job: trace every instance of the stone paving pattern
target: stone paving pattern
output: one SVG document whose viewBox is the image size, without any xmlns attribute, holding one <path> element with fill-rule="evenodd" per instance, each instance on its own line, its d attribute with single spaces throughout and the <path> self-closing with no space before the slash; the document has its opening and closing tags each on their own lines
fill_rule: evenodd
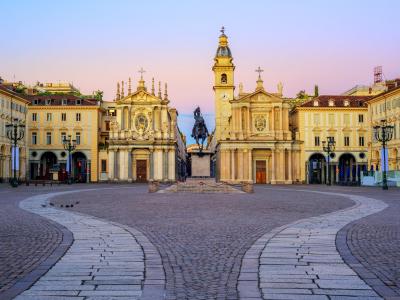
<svg viewBox="0 0 400 300">
<path fill-rule="evenodd" d="M 129 231 L 110 223 L 88 216 L 55 209 L 50 205 L 48 200 L 53 196 L 72 192 L 61 192 L 35 196 L 24 200 L 19 204 L 22 208 L 50 219 L 65 226 L 74 234 L 74 241 L 71 247 L 61 259 L 38 281 L 30 288 L 16 298 L 18 300 L 43 299 L 67 299 L 88 300 L 100 297 L 107 297 L 112 296 L 121 300 L 138 299 L 142 294 L 142 286 L 144 279 L 144 255 L 141 247 Z"/>
<path fill-rule="evenodd" d="M 43 193 L 53 189 L 49 187 L 42 187 L 30 188 L 22 187 L 14 189 L 2 183 L 0 186 L 0 284 L 0 299 L 7 299 L 5 292 L 10 290 L 16 283 L 32 272 L 49 257 L 60 244 L 63 238 L 62 233 L 62 229 L 52 222 L 33 214 L 27 212 L 18 208 L 19 201 L 36 193 Z"/>
<path fill-rule="evenodd" d="M 385 209 L 387 205 L 382 201 L 360 196 L 355 196 L 336 193 L 337 197 L 343 196 L 351 199 L 357 203 L 354 207 L 324 215 L 301 220 L 269 233 L 256 242 L 249 251 L 251 256 L 247 252 L 244 258 L 241 273 L 239 280 L 239 290 L 241 298 L 260 299 L 261 294 L 263 299 L 339 299 L 349 297 L 356 297 L 360 299 L 382 299 L 343 261 L 336 248 L 336 234 L 344 226 L 352 221 Z M 262 293 L 256 293 L 259 287 Z M 292 192 L 302 192 L 300 189 Z M 259 252 L 254 251 L 259 246 Z M 248 265 L 253 262 L 253 267 Z"/>
<path fill-rule="evenodd" d="M 163 194 L 147 194 L 147 186 L 135 185 L 134 193 L 125 188 L 118 191 L 103 191 L 80 194 L 80 203 L 71 209 L 127 225 L 142 231 L 156 247 L 160 253 L 166 274 L 166 299 L 238 299 L 237 284 L 242 258 L 247 249 L 261 236 L 272 229 L 299 219 L 331 212 L 354 204 L 347 199 L 321 195 L 312 195 L 305 197 L 300 193 L 292 193 L 290 198 L 286 193 L 271 191 L 266 192 L 257 187 L 255 194 L 189 194 L 185 193 Z M 58 197 L 57 205 L 66 205 L 73 202 L 76 197 L 69 195 Z"/>
<path fill-rule="evenodd" d="M 351 264 L 353 268 L 362 279 L 373 287 L 378 294 L 386 299 L 400 299 L 400 210 L 400 189 L 391 188 L 387 191 L 383 191 L 379 189 L 373 188 L 354 189 L 346 188 L 346 191 L 353 194 L 367 194 L 376 199 L 380 199 L 390 206 L 381 212 L 364 218 L 354 222 L 348 225 L 339 232 L 337 242 L 339 251 L 346 263 Z"/>
</svg>

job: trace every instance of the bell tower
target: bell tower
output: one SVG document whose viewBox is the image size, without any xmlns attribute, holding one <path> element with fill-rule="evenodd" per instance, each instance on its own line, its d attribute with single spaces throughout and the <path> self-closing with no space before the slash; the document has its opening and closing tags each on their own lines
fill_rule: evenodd
<svg viewBox="0 0 400 300">
<path fill-rule="evenodd" d="M 229 135 L 230 126 L 229 125 L 229 119 L 231 115 L 231 105 L 229 101 L 234 99 L 234 73 L 235 65 L 234 67 L 231 51 L 228 45 L 228 38 L 225 34 L 225 30 L 223 26 L 219 38 L 219 43 L 214 60 L 214 64 L 212 69 L 214 73 L 214 85 L 213 87 L 215 95 L 215 134 L 217 142 L 221 140 L 225 140 Z"/>
</svg>

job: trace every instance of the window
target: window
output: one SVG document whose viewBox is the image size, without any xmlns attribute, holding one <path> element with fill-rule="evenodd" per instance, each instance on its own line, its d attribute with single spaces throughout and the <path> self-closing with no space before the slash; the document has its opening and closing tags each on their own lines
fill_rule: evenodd
<svg viewBox="0 0 400 300">
<path fill-rule="evenodd" d="M 39 100 L 38 99 L 34 99 L 36 100 L 33 100 L 33 105 L 38 105 L 39 104 Z"/>
<path fill-rule="evenodd" d="M 51 145 L 52 140 L 52 136 L 51 132 L 47 132 L 46 135 L 46 143 L 47 145 Z"/>
<path fill-rule="evenodd" d="M 76 134 L 76 144 L 79 145 L 81 144 L 81 135 L 78 131 Z"/>
<path fill-rule="evenodd" d="M 66 134 L 67 133 L 63 132 L 61 134 L 61 142 L 62 144 L 65 139 L 66 141 Z"/>
<path fill-rule="evenodd" d="M 105 125 L 106 131 L 109 131 L 110 129 L 110 121 L 105 121 Z"/>
<path fill-rule="evenodd" d="M 224 72 L 221 76 L 221 83 L 226 84 L 227 82 L 227 76 Z"/>
<path fill-rule="evenodd" d="M 80 113 L 76 113 L 76 121 L 81 121 L 81 114 Z"/>
<path fill-rule="evenodd" d="M 316 126 L 320 125 L 320 115 L 319 114 L 315 114 L 313 115 L 314 119 L 314 125 Z"/>
<path fill-rule="evenodd" d="M 334 114 L 329 114 L 328 117 L 328 121 L 329 125 L 334 125 L 335 123 L 335 118 Z"/>
<path fill-rule="evenodd" d="M 61 121 L 66 121 L 66 113 L 62 113 L 61 116 Z"/>
<path fill-rule="evenodd" d="M 32 113 L 32 121 L 37 121 L 37 113 Z"/>
<path fill-rule="evenodd" d="M 67 99 L 62 99 L 62 105 L 65 105 L 63 106 L 67 105 Z"/>
<path fill-rule="evenodd" d="M 350 125 L 350 115 L 348 114 L 344 114 L 343 118 L 344 116 L 344 124 L 346 125 Z"/>
<path fill-rule="evenodd" d="M 81 99 L 77 99 L 76 101 L 76 105 L 81 105 Z"/>
<path fill-rule="evenodd" d="M 313 102 L 313 106 L 319 106 L 319 101 L 318 100 L 314 100 Z"/>
<path fill-rule="evenodd" d="M 101 161 L 101 172 L 107 172 L 107 160 L 103 159 Z"/>
<path fill-rule="evenodd" d="M 359 146 L 364 146 L 364 136 L 359 136 Z"/>
<path fill-rule="evenodd" d="M 46 105 L 51 105 L 51 99 L 46 99 L 46 102 L 45 100 Z"/>
<path fill-rule="evenodd" d="M 314 141 L 315 139 L 315 146 L 320 146 L 320 137 L 319 136 L 315 136 Z"/>
<path fill-rule="evenodd" d="M 344 100 L 343 106 L 344 105 L 346 107 L 348 107 L 350 104 L 348 100 Z"/>
<path fill-rule="evenodd" d="M 46 116 L 47 121 L 52 121 L 52 113 L 47 113 L 47 118 Z"/>
<path fill-rule="evenodd" d="M 334 104 L 334 100 L 329 100 L 328 104 L 330 107 L 334 106 L 335 102 Z"/>
<path fill-rule="evenodd" d="M 345 136 L 344 139 L 344 146 L 349 146 L 350 142 L 350 137 L 349 136 Z"/>
<path fill-rule="evenodd" d="M 36 132 L 32 132 L 31 139 L 31 144 L 36 145 L 37 143 L 37 134 Z"/>
<path fill-rule="evenodd" d="M 359 123 L 363 123 L 364 121 L 364 115 L 363 114 L 359 114 L 358 117 L 358 121 Z"/>
<path fill-rule="evenodd" d="M 332 136 L 328 136 L 327 139 L 329 141 L 334 142 L 335 140 L 336 139 Z"/>
</svg>

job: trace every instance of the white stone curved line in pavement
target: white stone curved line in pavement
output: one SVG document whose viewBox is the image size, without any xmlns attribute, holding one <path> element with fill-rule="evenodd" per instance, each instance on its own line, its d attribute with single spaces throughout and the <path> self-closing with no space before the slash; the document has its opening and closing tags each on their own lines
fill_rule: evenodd
<svg viewBox="0 0 400 300">
<path fill-rule="evenodd" d="M 73 192 L 91 191 L 89 190 L 79 190 L 75 191 L 59 192 L 35 196 L 23 200 L 20 204 L 21 208 L 52 220 L 64 226 L 73 233 L 74 241 L 63 257 L 43 276 L 30 288 L 14 299 L 20 300 L 71 299 L 75 300 L 80 299 L 109 299 L 130 300 L 139 299 L 142 294 L 142 290 L 145 269 L 143 249 L 129 230 L 124 227 L 86 215 L 53 208 L 49 204 L 49 198 Z"/>
<path fill-rule="evenodd" d="M 382 201 L 361 196 L 337 193 L 303 190 L 279 189 L 284 191 L 303 192 L 308 192 L 345 197 L 354 201 L 355 205 L 349 208 L 323 215 L 300 220 L 278 228 L 264 235 L 247 251 L 243 259 L 238 287 L 241 298 L 252 299 L 339 299 L 381 299 L 377 293 L 369 286 L 344 262 L 336 248 L 336 236 L 340 229 L 346 225 L 356 220 L 383 210 L 388 206 Z"/>
</svg>

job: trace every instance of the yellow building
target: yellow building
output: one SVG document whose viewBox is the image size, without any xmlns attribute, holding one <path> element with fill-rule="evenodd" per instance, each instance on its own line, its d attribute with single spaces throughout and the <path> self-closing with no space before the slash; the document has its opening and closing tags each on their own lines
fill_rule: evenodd
<svg viewBox="0 0 400 300">
<path fill-rule="evenodd" d="M 26 115 L 28 102 L 12 90 L 13 86 L 3 86 L 0 81 L 0 182 L 5 182 L 13 176 L 13 170 L 11 154 L 12 142 L 7 137 L 6 125 L 15 121 L 21 124 L 26 124 Z M 19 152 L 19 167 L 17 170 L 17 177 L 23 180 L 26 175 L 26 136 L 18 142 Z"/>
<path fill-rule="evenodd" d="M 361 172 L 367 170 L 368 154 L 369 129 L 367 108 L 366 101 L 372 97 L 365 96 L 340 96 L 322 95 L 311 100 L 295 108 L 291 114 L 291 121 L 296 139 L 302 141 L 300 165 L 301 167 L 301 181 L 308 183 L 323 183 L 327 182 L 328 173 L 327 168 L 327 155 L 322 148 L 322 142 L 327 140 L 328 137 L 332 137 L 336 143 L 334 152 L 330 157 L 330 174 L 331 182 L 336 183 L 347 183 L 351 182 L 355 183 L 359 181 Z"/>
<path fill-rule="evenodd" d="M 32 88 L 38 92 L 56 94 L 68 94 L 79 93 L 79 90 L 76 88 L 70 83 L 61 82 L 57 83 L 43 83 L 37 82 L 37 84 Z"/>
<path fill-rule="evenodd" d="M 178 180 L 185 176 L 185 167 L 186 153 L 184 136 L 179 130 L 177 122 L 178 113 L 175 108 L 170 108 L 166 84 L 164 93 L 162 97 L 160 82 L 158 89 L 158 94 L 156 95 L 153 78 L 151 92 L 147 90 L 142 76 L 136 90 L 132 93 L 130 79 L 128 86 L 127 94 L 125 95 L 125 85 L 118 85 L 117 95 L 115 105 L 116 117 L 111 119 L 108 152 L 108 170 L 106 170 L 109 180 L 115 181 L 138 182 L 144 182 L 150 180 L 169 182 Z"/>
<path fill-rule="evenodd" d="M 289 103 L 282 98 L 282 85 L 278 84 L 278 93 L 272 93 L 265 90 L 260 74 L 263 71 L 259 69 L 259 75 L 254 91 L 247 93 L 243 92 L 243 85 L 239 84 L 239 93 L 235 96 L 234 72 L 235 68 L 231 51 L 228 44 L 228 39 L 222 29 L 213 67 L 214 75 L 216 127 L 210 143 L 210 149 L 217 153 L 213 159 L 215 166 L 217 180 L 232 183 L 249 182 L 278 184 L 289 184 L 300 180 L 300 169 L 298 164 L 300 153 L 300 144 L 292 139 L 292 135 L 289 129 Z"/>
<path fill-rule="evenodd" d="M 100 109 L 100 103 L 95 99 L 90 99 L 78 97 L 73 95 L 59 94 L 39 96 L 25 96 L 30 102 L 27 118 L 27 135 L 29 151 L 29 179 L 51 179 L 66 180 L 66 166 L 68 153 L 64 148 L 62 140 L 70 135 L 77 143 L 76 149 L 72 155 L 72 176 L 76 181 L 83 182 L 96 182 L 98 179 L 98 159 L 99 127 L 101 114 Z"/>
<path fill-rule="evenodd" d="M 388 150 L 388 154 L 389 170 L 400 170 L 400 95 L 400 84 L 398 87 L 390 90 L 373 98 L 367 102 L 368 106 L 368 116 L 370 123 L 370 131 L 369 133 L 371 142 L 369 149 L 370 156 L 369 159 L 370 165 L 375 170 L 382 170 L 381 143 L 376 140 L 374 134 L 373 126 L 380 125 L 382 120 L 387 120 L 388 125 L 393 125 L 394 127 L 392 140 L 388 142 L 387 146 Z"/>
</svg>

